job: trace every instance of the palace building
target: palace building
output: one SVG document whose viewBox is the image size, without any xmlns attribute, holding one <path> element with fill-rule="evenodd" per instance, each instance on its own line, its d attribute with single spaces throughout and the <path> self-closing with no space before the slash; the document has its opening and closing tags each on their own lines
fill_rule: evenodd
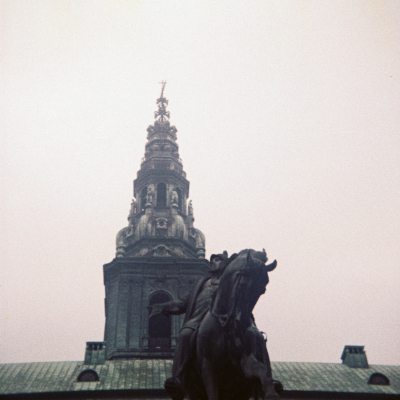
<svg viewBox="0 0 400 400">
<path fill-rule="evenodd" d="M 128 217 L 128 224 L 119 231 L 116 237 L 116 254 L 114 259 L 103 267 L 105 291 L 105 325 L 104 342 L 87 342 L 84 360 L 78 361 L 0 364 L 0 399 L 169 399 L 163 387 L 165 379 L 171 376 L 173 355 L 183 316 L 158 315 L 149 319 L 149 305 L 179 298 L 185 295 L 198 280 L 208 273 L 208 262 L 205 258 L 206 243 L 204 234 L 194 226 L 194 210 L 189 195 L 189 184 L 179 154 L 176 128 L 170 124 L 170 114 L 167 110 L 168 101 L 164 96 L 164 84 L 158 101 L 154 124 L 147 127 L 147 139 L 144 156 L 133 184 L 133 199 Z M 288 399 L 306 398 L 321 399 L 400 399 L 400 366 L 370 365 L 363 346 L 345 346 L 341 356 L 342 363 L 272 362 L 273 378 L 281 383 L 280 397 Z"/>
</svg>

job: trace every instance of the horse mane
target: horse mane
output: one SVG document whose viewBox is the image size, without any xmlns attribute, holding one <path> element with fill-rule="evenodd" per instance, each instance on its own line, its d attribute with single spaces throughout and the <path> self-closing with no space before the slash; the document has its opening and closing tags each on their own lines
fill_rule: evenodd
<svg viewBox="0 0 400 400">
<path fill-rule="evenodd" d="M 254 258 L 255 258 L 264 263 L 268 260 L 265 250 L 263 248 L 263 251 L 256 251 L 252 249 L 243 249 L 245 250 L 241 250 L 238 254 L 237 257 L 240 257 L 247 256 L 248 253 L 251 252 L 251 256 Z"/>
</svg>

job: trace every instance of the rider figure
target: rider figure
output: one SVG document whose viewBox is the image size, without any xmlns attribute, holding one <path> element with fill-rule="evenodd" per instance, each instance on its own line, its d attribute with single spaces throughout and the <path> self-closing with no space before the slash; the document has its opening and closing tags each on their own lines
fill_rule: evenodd
<svg viewBox="0 0 400 400">
<path fill-rule="evenodd" d="M 237 255 L 235 254 L 228 258 L 228 254 L 225 250 L 222 254 L 213 254 L 210 258 L 210 277 L 203 278 L 198 281 L 185 299 L 179 299 L 164 303 L 151 305 L 152 311 L 150 317 L 163 313 L 167 315 L 177 315 L 185 313 L 184 323 L 179 335 L 174 355 L 172 374 L 172 378 L 167 379 L 165 386 L 167 390 L 173 399 L 183 399 L 183 393 L 181 389 L 181 383 L 183 376 L 183 371 L 191 356 L 191 338 L 193 333 L 198 327 L 210 308 L 213 295 L 218 287 L 220 277 L 227 266 Z"/>
</svg>

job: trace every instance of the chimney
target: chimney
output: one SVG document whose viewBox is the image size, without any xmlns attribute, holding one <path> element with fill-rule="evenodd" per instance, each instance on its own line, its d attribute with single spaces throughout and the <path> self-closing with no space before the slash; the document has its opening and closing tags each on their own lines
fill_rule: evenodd
<svg viewBox="0 0 400 400">
<path fill-rule="evenodd" d="M 86 342 L 86 347 L 84 364 L 86 365 L 95 364 L 104 364 L 105 358 L 105 353 L 106 343 L 104 342 Z"/>
<path fill-rule="evenodd" d="M 364 350 L 364 346 L 360 346 L 346 345 L 341 356 L 342 364 L 346 364 L 349 368 L 369 368 L 369 367 L 365 351 Z"/>
</svg>

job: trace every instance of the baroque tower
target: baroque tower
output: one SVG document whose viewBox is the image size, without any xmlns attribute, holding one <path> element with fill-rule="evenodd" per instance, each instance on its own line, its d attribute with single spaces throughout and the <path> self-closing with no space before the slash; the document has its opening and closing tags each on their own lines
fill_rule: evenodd
<svg viewBox="0 0 400 400">
<path fill-rule="evenodd" d="M 157 102 L 158 109 L 155 113 L 154 125 L 147 127 L 147 142 L 145 146 L 145 154 L 133 188 L 134 196 L 128 218 L 129 223 L 116 236 L 116 257 L 111 263 L 104 265 L 104 282 L 106 291 L 105 304 L 106 319 L 104 340 L 106 346 L 105 359 L 172 357 L 182 320 L 179 316 L 158 315 L 149 319 L 149 305 L 172 300 L 183 296 L 189 291 L 191 286 L 208 271 L 208 262 L 205 258 L 205 236 L 193 226 L 194 220 L 192 202 L 188 201 L 189 193 L 189 182 L 186 177 L 179 154 L 175 126 L 171 126 L 169 121 L 170 113 L 166 109 L 169 101 L 164 97 L 165 82 L 163 81 L 161 95 Z"/>
</svg>

